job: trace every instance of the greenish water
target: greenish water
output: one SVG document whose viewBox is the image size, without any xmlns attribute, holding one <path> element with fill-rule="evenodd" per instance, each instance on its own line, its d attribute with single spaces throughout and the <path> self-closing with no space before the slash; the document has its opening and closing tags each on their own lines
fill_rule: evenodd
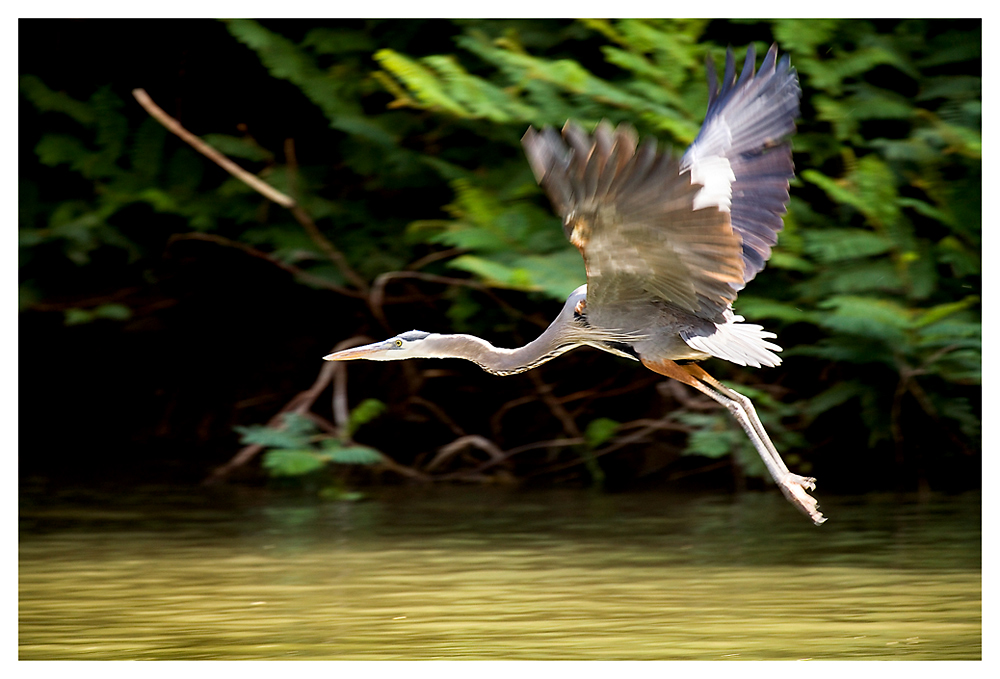
<svg viewBox="0 0 1000 679">
<path fill-rule="evenodd" d="M 973 495 L 917 503 L 915 498 L 822 499 L 829 523 L 817 528 L 790 508 L 778 493 L 702 497 L 654 493 L 603 495 L 581 491 L 528 492 L 499 489 L 439 488 L 384 492 L 363 503 L 315 503 L 254 493 L 176 495 L 164 490 L 106 502 L 94 496 L 22 502 L 19 554 L 19 658 L 24 659 L 700 659 L 981 659 L 980 497 Z"/>
</svg>

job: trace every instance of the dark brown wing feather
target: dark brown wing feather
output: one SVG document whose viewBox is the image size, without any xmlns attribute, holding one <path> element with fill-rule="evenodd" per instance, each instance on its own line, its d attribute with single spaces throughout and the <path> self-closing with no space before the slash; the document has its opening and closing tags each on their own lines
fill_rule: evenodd
<svg viewBox="0 0 1000 679">
<path fill-rule="evenodd" d="M 654 141 L 648 140 L 637 150 L 637 136 L 631 126 L 621 125 L 616 129 L 603 122 L 591 137 L 569 122 L 560 136 L 554 129 L 528 130 L 522 141 L 535 176 L 548 193 L 557 212 L 563 217 L 565 234 L 583 253 L 588 275 L 588 305 L 601 305 L 620 301 L 658 298 L 707 318 L 717 318 L 733 300 L 744 279 L 741 239 L 733 232 L 727 213 L 714 206 L 694 210 L 694 200 L 702 186 L 692 183 L 689 172 L 681 172 L 679 162 L 667 152 L 658 152 Z"/>
</svg>

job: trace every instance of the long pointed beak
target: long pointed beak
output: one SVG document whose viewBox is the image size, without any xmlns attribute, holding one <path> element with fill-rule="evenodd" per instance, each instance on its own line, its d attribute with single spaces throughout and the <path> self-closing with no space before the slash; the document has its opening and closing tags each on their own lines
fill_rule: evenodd
<svg viewBox="0 0 1000 679">
<path fill-rule="evenodd" d="M 355 347 L 332 353 L 323 357 L 323 360 L 330 361 L 341 361 L 363 359 L 368 358 L 380 350 L 384 348 L 383 342 L 377 342 L 371 344 Z"/>
</svg>

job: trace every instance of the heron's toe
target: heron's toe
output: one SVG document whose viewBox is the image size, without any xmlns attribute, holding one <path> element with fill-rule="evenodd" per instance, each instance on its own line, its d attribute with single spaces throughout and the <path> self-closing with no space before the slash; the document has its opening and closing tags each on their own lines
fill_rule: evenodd
<svg viewBox="0 0 1000 679">
<path fill-rule="evenodd" d="M 818 501 L 805 491 L 810 490 L 815 490 L 815 478 L 802 476 L 788 473 L 779 485 L 786 497 L 814 522 L 818 526 L 827 520 L 818 509 Z"/>
</svg>

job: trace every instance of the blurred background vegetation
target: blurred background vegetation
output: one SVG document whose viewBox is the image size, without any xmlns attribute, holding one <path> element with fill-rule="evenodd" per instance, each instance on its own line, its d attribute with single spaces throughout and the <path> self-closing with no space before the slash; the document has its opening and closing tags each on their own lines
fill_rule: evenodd
<svg viewBox="0 0 1000 679">
<path fill-rule="evenodd" d="M 792 470 L 818 476 L 821 493 L 893 489 L 978 489 L 981 477 L 981 24 L 980 20 L 266 21 L 230 21 L 21 21 L 19 66 L 20 468 L 23 480 L 200 481 L 245 446 L 240 463 L 222 468 L 230 479 L 296 484 L 339 498 L 370 481 L 450 479 L 637 487 L 766 487 L 764 467 L 728 413 L 629 361 L 581 349 L 523 375 L 497 379 L 462 361 L 351 364 L 348 378 L 319 360 L 342 340 L 385 337 L 409 329 L 475 333 L 500 346 L 517 346 L 537 336 L 584 277 L 582 264 L 532 177 L 519 145 L 526 126 L 626 121 L 677 150 L 692 142 L 706 109 L 705 56 L 720 64 L 729 44 L 740 62 L 751 42 L 761 55 L 773 41 L 791 57 L 803 90 L 790 210 L 770 264 L 737 300 L 736 311 L 778 333 L 784 364 L 758 371 L 715 361 L 705 367 L 751 397 Z M 270 202 L 179 140 L 146 113 L 129 93 L 139 86 L 186 128 L 299 203 L 298 214 Z"/>
</svg>

